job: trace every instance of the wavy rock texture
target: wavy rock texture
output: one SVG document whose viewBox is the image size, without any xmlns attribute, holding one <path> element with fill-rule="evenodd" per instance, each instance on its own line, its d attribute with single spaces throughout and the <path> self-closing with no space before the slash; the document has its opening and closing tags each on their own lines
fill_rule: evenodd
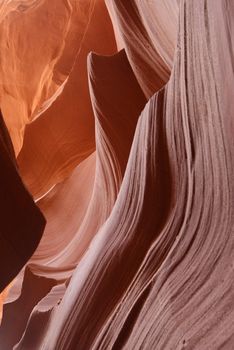
<svg viewBox="0 0 234 350">
<path fill-rule="evenodd" d="M 110 0 L 105 0 L 111 16 L 116 35 L 118 46 L 120 48 L 125 47 L 129 60 L 140 84 L 147 97 L 150 97 L 167 82 L 171 69 L 177 30 L 177 17 L 178 7 L 177 0 L 147 1 L 136 0 L 132 1 L 118 0 L 120 1 Z"/>
<path fill-rule="evenodd" d="M 0 7 L 0 47 L 4 58 L 0 64 L 2 82 L 0 93 L 2 109 L 17 154 L 19 167 L 18 173 L 12 144 L 2 118 L 0 140 L 0 157 L 2 161 L 2 203 L 2 237 L 7 237 L 25 258 L 20 260 L 2 244 L 1 291 L 9 284 L 0 299 L 4 302 L 2 324 L 0 330 L 0 348 L 4 350 L 95 350 L 143 349 L 148 350 L 194 349 L 199 350 L 234 349 L 234 237 L 233 233 L 234 217 L 233 103 L 232 93 L 234 86 L 234 3 L 230 0 L 167 0 L 155 1 L 71 0 L 47 1 L 3 1 Z M 26 53 L 22 40 L 22 32 L 27 33 L 29 45 Z M 45 18 L 53 18 L 42 27 L 29 30 L 34 23 L 44 23 Z M 45 54 L 41 60 L 41 44 L 47 36 Z M 34 197 L 40 212 L 23 185 L 23 180 Z M 41 238 L 44 222 L 40 210 L 48 223 Z M 23 60 L 16 59 L 22 54 Z"/>
<path fill-rule="evenodd" d="M 16 0 L 9 1 L 3 0 L 0 11 L 0 43 L 1 61 L 0 65 L 1 85 L 0 94 L 1 108 L 17 154 L 22 147 L 24 128 L 27 123 L 40 115 L 56 97 L 61 92 L 73 65 L 75 56 L 86 31 L 93 5 L 93 1 L 82 1 L 44 0 L 26 0 L 22 1 Z"/>
<path fill-rule="evenodd" d="M 111 22 L 108 16 L 108 13 L 102 0 L 94 1 L 89 1 L 85 0 L 81 1 L 74 0 L 73 2 L 76 9 L 74 19 L 78 35 L 73 29 L 74 42 L 70 44 L 75 52 L 71 58 L 74 63 L 62 92 L 51 106 L 41 116 L 27 127 L 25 132 L 24 145 L 18 158 L 20 170 L 24 180 L 35 199 L 40 198 L 51 189 L 54 185 L 68 177 L 72 170 L 95 150 L 95 128 L 93 112 L 89 92 L 87 73 L 87 55 L 92 50 L 105 55 L 111 55 L 116 51 L 116 47 Z M 85 24 L 85 32 L 82 37 L 80 33 L 83 29 Z M 66 48 L 64 48 L 63 55 L 67 55 Z M 61 1 L 63 4 L 67 1 Z M 82 26 L 78 23 L 81 22 Z"/>
</svg>

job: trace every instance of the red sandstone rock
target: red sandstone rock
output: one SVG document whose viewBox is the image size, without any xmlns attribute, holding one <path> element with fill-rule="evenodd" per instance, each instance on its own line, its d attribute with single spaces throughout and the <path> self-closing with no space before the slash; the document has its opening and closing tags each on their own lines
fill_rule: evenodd
<svg viewBox="0 0 234 350">
<path fill-rule="evenodd" d="M 162 0 L 158 1 L 138 0 L 72 0 L 68 1 L 4 0 L 0 6 L 0 43 L 2 84 L 0 88 L 0 102 L 17 153 L 23 147 L 18 157 L 20 173 L 47 221 L 44 234 L 34 254 L 30 257 L 39 241 L 45 222 L 25 188 L 18 172 L 11 141 L 3 122 L 0 129 L 1 195 L 1 231 L 25 258 L 20 261 L 1 244 L 1 276 L 2 290 L 26 263 L 24 268 L 11 284 L 5 301 L 0 337 L 0 348 L 4 350 L 77 350 L 197 349 L 233 349 L 234 297 L 233 273 L 234 241 L 233 229 L 234 219 L 233 101 L 234 75 L 234 3 L 230 0 Z M 41 46 L 46 40 L 45 53 L 41 54 Z M 22 32 L 28 40 L 27 51 Z M 40 30 L 34 23 L 44 23 Z M 16 328 L 12 335 L 12 320 Z M 54 20 L 45 21 L 48 15 Z"/>
</svg>

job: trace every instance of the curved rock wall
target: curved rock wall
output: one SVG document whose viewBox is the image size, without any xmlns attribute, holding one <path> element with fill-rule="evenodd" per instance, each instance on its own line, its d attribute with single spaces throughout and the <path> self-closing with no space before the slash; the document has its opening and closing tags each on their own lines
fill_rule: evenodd
<svg viewBox="0 0 234 350">
<path fill-rule="evenodd" d="M 234 125 L 233 121 L 234 101 L 232 97 L 234 86 L 234 5 L 231 0 L 131 0 L 54 0 L 4 0 L 0 6 L 0 74 L 2 81 L 0 92 L 2 115 L 0 129 L 1 195 L 1 290 L 0 301 L 3 305 L 2 322 L 0 329 L 0 348 L 4 350 L 124 350 L 219 349 L 232 350 L 234 345 L 234 237 L 233 233 L 234 217 Z"/>
</svg>

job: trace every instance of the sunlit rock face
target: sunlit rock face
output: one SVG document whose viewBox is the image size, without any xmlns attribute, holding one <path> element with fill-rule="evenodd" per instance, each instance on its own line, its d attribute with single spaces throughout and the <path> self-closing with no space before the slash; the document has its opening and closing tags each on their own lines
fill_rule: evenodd
<svg viewBox="0 0 234 350">
<path fill-rule="evenodd" d="M 0 206 L 1 210 L 0 247 L 0 314 L 2 319 L 0 329 L 0 350 L 166 350 L 177 349 L 216 350 L 234 350 L 234 156 L 234 98 L 234 4 L 232 0 L 25 0 L 2 0 L 0 7 L 0 161 L 1 169 Z"/>
</svg>

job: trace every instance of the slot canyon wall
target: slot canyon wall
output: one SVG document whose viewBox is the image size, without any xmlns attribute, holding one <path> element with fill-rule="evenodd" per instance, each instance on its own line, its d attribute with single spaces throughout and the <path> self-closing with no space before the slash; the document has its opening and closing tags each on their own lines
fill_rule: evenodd
<svg viewBox="0 0 234 350">
<path fill-rule="evenodd" d="M 1 0 L 0 5 L 0 160 L 1 169 L 0 206 L 1 211 L 0 242 L 0 350 L 205 350 L 234 350 L 234 58 L 234 1 L 228 0 Z"/>
</svg>

